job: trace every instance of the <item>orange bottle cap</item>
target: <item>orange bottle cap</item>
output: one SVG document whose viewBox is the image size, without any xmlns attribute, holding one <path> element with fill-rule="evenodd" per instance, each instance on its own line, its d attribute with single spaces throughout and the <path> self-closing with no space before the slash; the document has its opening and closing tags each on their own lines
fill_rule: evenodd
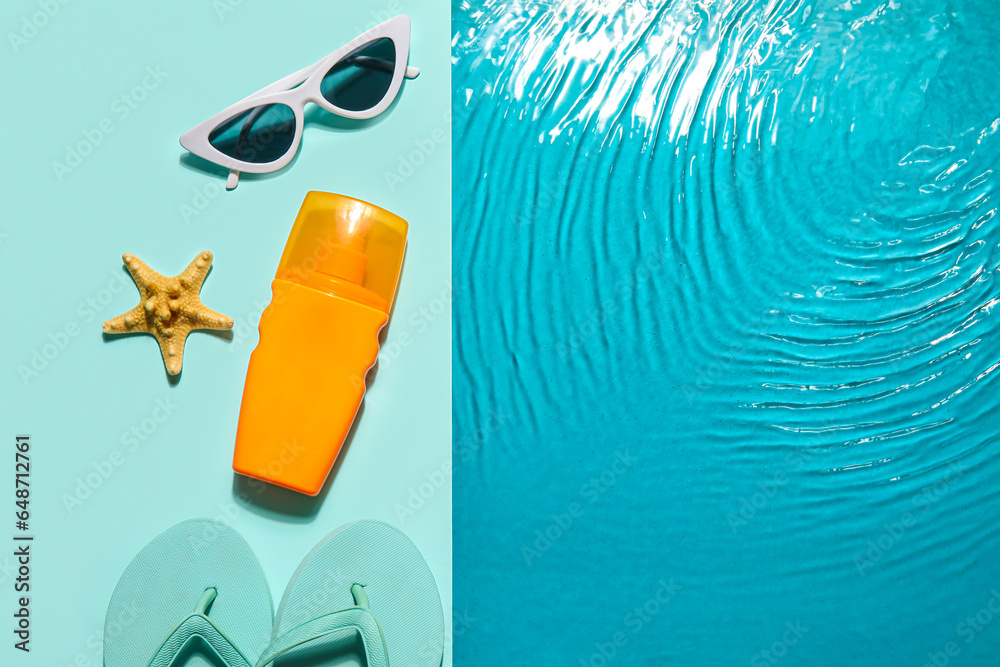
<svg viewBox="0 0 1000 667">
<path fill-rule="evenodd" d="M 329 293 L 348 297 L 388 313 L 396 290 L 404 253 L 408 224 L 402 218 L 370 203 L 342 195 L 310 190 L 306 196 L 288 238 L 278 269 L 276 277 Z"/>
</svg>

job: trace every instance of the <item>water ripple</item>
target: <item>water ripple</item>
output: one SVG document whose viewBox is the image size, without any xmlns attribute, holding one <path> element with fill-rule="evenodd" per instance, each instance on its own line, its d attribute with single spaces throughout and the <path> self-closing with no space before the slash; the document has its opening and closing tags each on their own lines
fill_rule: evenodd
<svg viewBox="0 0 1000 667">
<path fill-rule="evenodd" d="M 607 524 L 581 522 L 580 531 L 605 544 L 626 527 L 656 534 L 668 548 L 644 552 L 626 544 L 615 553 L 637 568 L 668 567 L 707 595 L 715 582 L 748 610 L 767 592 L 760 580 L 816 581 L 817 573 L 837 573 L 821 583 L 827 610 L 862 637 L 855 613 L 883 595 L 853 559 L 907 510 L 919 517 L 907 540 L 877 566 L 886 586 L 912 581 L 921 572 L 972 573 L 982 582 L 1000 573 L 978 563 L 999 545 L 995 529 L 959 523 L 970 504 L 997 509 L 997 417 L 993 416 L 1000 356 L 996 325 L 1000 238 L 995 228 L 1000 92 L 994 81 L 1000 61 L 990 29 L 1000 14 L 986 3 L 768 0 L 461 1 L 454 7 L 456 281 L 468 287 L 456 304 L 455 439 L 499 409 L 517 426 L 483 441 L 471 457 L 466 500 L 481 503 L 486 483 L 534 470 L 529 503 L 496 497 L 505 532 L 531 534 L 581 481 L 572 475 L 616 447 L 630 444 L 646 456 L 643 469 L 613 491 L 617 509 L 594 510 Z M 744 569 L 731 572 L 733 535 L 723 518 L 768 484 L 783 489 L 755 510 L 739 548 L 774 561 L 739 561 Z M 939 605 L 909 637 L 922 648 L 929 632 L 943 644 L 954 626 L 940 592 L 916 587 Z M 705 636 L 683 622 L 699 608 L 672 617 L 678 642 L 662 654 L 696 663 Z M 472 519 L 456 523 L 456 550 L 461 554 L 463 525 L 501 554 L 513 549 L 474 520 L 489 521 L 471 508 Z M 832 636 L 814 638 L 842 663 L 863 663 Z M 679 544 L 723 571 L 709 575 L 671 550 Z M 776 607 L 798 614 L 816 602 L 784 592 Z M 739 639 L 717 639 L 719 655 L 731 658 Z M 900 662 L 877 649 L 864 655 L 873 665 Z M 605 631 L 581 615 L 573 621 L 594 637 Z M 512 568 L 497 554 L 472 568 Z M 645 503 L 673 516 L 672 523 L 641 513 Z M 538 570 L 512 569 L 545 589 Z M 574 559 L 571 571 L 592 572 Z"/>
</svg>

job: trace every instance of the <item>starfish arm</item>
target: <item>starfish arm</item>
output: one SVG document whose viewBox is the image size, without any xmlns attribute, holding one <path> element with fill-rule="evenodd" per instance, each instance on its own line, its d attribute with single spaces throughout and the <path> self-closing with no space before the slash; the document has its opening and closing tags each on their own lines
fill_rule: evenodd
<svg viewBox="0 0 1000 667">
<path fill-rule="evenodd" d="M 124 263 L 139 290 L 143 301 L 145 301 L 150 295 L 150 289 L 148 285 L 162 282 L 163 276 L 152 269 L 136 256 L 130 253 L 125 253 L 122 257 Z"/>
<path fill-rule="evenodd" d="M 147 332 L 157 339 L 167 372 L 171 375 L 178 375 L 182 368 L 184 348 L 188 334 L 195 329 L 230 330 L 234 325 L 233 319 L 208 308 L 201 303 L 199 295 L 203 283 L 211 267 L 213 254 L 207 250 L 200 253 L 183 272 L 173 277 L 168 278 L 156 272 L 132 254 L 123 254 L 123 261 L 134 279 L 141 296 L 139 305 L 127 312 L 104 323 L 103 330 L 107 333 Z"/>
<path fill-rule="evenodd" d="M 192 329 L 230 330 L 234 325 L 234 320 L 230 317 L 217 312 L 199 303 L 197 307 L 187 314 Z"/>
<path fill-rule="evenodd" d="M 198 255 L 188 266 L 182 273 L 177 276 L 183 288 L 192 288 L 193 294 L 198 294 L 205 279 L 211 267 L 213 260 L 213 256 L 210 251 L 206 250 Z"/>
<path fill-rule="evenodd" d="M 186 340 L 186 333 L 183 335 L 175 335 L 167 337 L 154 334 L 158 342 L 167 372 L 171 375 L 177 375 L 182 371 L 183 356 Z"/>
<path fill-rule="evenodd" d="M 118 334 L 136 332 L 146 332 L 149 330 L 146 319 L 146 315 L 141 303 L 133 309 L 114 318 L 110 319 L 103 323 L 102 328 L 105 333 L 112 334 Z"/>
</svg>

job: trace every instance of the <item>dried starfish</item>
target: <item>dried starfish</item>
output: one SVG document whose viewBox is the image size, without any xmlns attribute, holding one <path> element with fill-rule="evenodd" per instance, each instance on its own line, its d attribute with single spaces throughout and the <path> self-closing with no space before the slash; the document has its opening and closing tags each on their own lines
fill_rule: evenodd
<svg viewBox="0 0 1000 667">
<path fill-rule="evenodd" d="M 171 376 L 181 373 L 185 341 L 191 331 L 197 329 L 230 330 L 234 324 L 233 319 L 207 308 L 200 300 L 199 293 L 212 264 L 213 254 L 206 250 L 193 260 L 183 272 L 173 277 L 164 277 L 133 255 L 126 252 L 122 257 L 141 294 L 140 303 L 130 311 L 103 323 L 103 332 L 110 334 L 118 334 L 143 332 L 152 334 L 158 341 L 167 371 Z"/>
</svg>

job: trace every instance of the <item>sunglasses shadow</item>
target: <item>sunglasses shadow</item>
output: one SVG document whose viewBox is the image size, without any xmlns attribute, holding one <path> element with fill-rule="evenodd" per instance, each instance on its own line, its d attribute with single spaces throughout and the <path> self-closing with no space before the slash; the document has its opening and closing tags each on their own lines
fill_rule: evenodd
<svg viewBox="0 0 1000 667">
<path fill-rule="evenodd" d="M 221 187 L 224 187 L 229 174 L 229 169 L 221 166 L 191 153 L 185 152 L 179 158 L 179 162 L 182 167 L 203 174 L 217 176 L 223 182 Z M 273 172 L 257 174 L 245 172 L 240 172 L 240 182 L 267 180 L 278 176 L 298 161 L 298 150 L 291 160 L 284 168 Z"/>
<path fill-rule="evenodd" d="M 405 81 L 387 109 L 376 117 L 367 119 L 352 119 L 339 116 L 313 104 L 308 105 L 303 115 L 304 119 L 303 136 L 308 128 L 314 126 L 326 131 L 337 132 L 352 132 L 376 126 L 394 112 L 407 85 Z M 186 151 L 179 158 L 179 163 L 184 168 L 204 174 L 217 176 L 225 182 L 230 170 Z M 277 171 L 259 174 L 240 172 L 240 181 L 266 180 L 276 177 L 298 161 L 298 149 L 289 164 Z M 306 141 L 304 137 L 299 147 Z"/>
</svg>

